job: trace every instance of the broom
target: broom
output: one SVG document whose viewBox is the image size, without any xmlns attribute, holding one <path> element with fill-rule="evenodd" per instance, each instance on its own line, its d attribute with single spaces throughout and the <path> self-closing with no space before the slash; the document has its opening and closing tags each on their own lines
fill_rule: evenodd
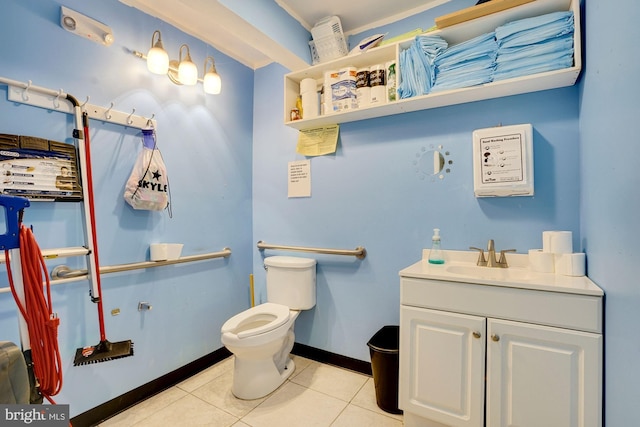
<svg viewBox="0 0 640 427">
<path fill-rule="evenodd" d="M 90 221 L 90 225 L 92 249 L 89 255 L 93 257 L 93 267 L 89 269 L 92 287 L 97 295 L 92 294 L 92 302 L 97 302 L 100 334 L 100 342 L 96 345 L 76 349 L 74 361 L 74 366 L 103 362 L 124 357 L 133 356 L 133 344 L 131 340 L 116 342 L 109 342 L 106 337 L 99 268 L 97 239 L 92 180 L 88 116 L 85 111 L 82 115 L 82 122 L 84 133 L 84 140 L 85 156 L 80 155 L 81 163 L 84 158 L 84 164 L 82 169 L 86 170 L 86 188 L 85 195 L 88 199 L 88 213 Z M 80 115 L 80 107 L 74 98 L 76 113 Z"/>
</svg>

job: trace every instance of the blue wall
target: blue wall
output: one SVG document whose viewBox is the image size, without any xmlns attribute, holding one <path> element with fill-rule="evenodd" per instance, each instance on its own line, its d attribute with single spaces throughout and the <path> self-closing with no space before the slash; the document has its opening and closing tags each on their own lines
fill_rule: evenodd
<svg viewBox="0 0 640 427">
<path fill-rule="evenodd" d="M 296 341 L 362 360 L 369 360 L 367 341 L 382 325 L 399 323 L 399 284 L 398 271 L 420 259 L 422 249 L 430 247 L 433 227 L 441 229 L 443 247 L 465 251 L 470 246 L 484 246 L 491 237 L 500 249 L 515 248 L 520 254 L 541 246 L 542 230 L 560 229 L 573 231 L 575 250 L 581 251 L 579 215 L 580 174 L 579 165 L 578 87 L 573 87 L 342 124 L 337 153 L 311 159 L 312 197 L 287 199 L 287 163 L 305 158 L 295 153 L 298 132 L 281 125 L 283 75 L 288 71 L 276 64 L 256 71 L 254 118 L 254 165 L 253 169 L 254 235 L 256 240 L 291 245 L 345 248 L 366 247 L 368 255 L 363 261 L 318 255 L 318 300 L 315 308 L 301 314 L 296 324 Z M 535 197 L 476 199 L 473 193 L 471 134 L 475 129 L 531 122 L 534 128 Z M 420 154 L 441 146 L 451 170 L 443 179 L 425 177 L 420 168 Z M 431 27 L 435 16 L 468 6 L 468 1 L 459 0 L 420 14 L 423 27 Z M 371 31 L 395 34 L 414 28 L 416 18 L 404 27 L 405 21 Z M 264 283 L 264 273 L 260 267 L 262 257 L 253 257 L 257 283 Z M 260 299 L 266 298 L 262 287 Z"/>
<path fill-rule="evenodd" d="M 422 248 L 429 247 L 433 227 L 441 227 L 444 248 L 463 250 L 495 238 L 498 248 L 515 248 L 521 253 L 541 246 L 541 231 L 551 229 L 573 230 L 575 249 L 587 251 L 589 276 L 606 291 L 606 418 L 608 427 L 637 425 L 640 419 L 634 409 L 640 381 L 640 346 L 632 330 L 640 320 L 634 265 L 638 265 L 639 151 L 637 132 L 631 125 L 639 114 L 637 74 L 638 6 L 630 0 L 610 5 L 594 1 L 585 7 L 585 66 L 578 86 L 411 113 L 342 125 L 337 154 L 311 159 L 312 198 L 287 199 L 287 162 L 304 159 L 294 151 L 298 132 L 282 125 L 284 67 L 274 64 L 254 72 L 172 27 L 112 0 L 100 2 L 67 1 L 63 4 L 111 25 L 117 41 L 109 49 L 70 34 L 59 28 L 59 1 L 7 1 L 0 22 L 0 34 L 14 41 L 0 45 L 0 76 L 67 91 L 91 102 L 145 115 L 155 114 L 158 121 L 158 140 L 171 176 L 174 218 L 162 213 L 135 212 L 122 202 L 122 190 L 140 146 L 138 130 L 92 120 L 92 150 L 97 193 L 99 249 L 103 265 L 146 260 L 149 242 L 184 241 L 186 255 L 232 248 L 234 254 L 227 259 L 104 276 L 108 337 L 115 341 L 132 338 L 136 345 L 135 357 L 85 367 L 71 367 L 74 348 L 98 342 L 95 305 L 89 302 L 86 282 L 54 286 L 54 304 L 63 322 L 60 332 L 66 382 L 58 402 L 70 402 L 73 416 L 221 347 L 218 330 L 225 320 L 248 306 L 248 273 L 255 272 L 258 302 L 265 299 L 262 257 L 281 253 L 258 251 L 254 242 L 341 248 L 367 247 L 367 259 L 318 255 L 318 300 L 315 308 L 301 314 L 296 324 L 296 339 L 301 343 L 365 361 L 369 358 L 366 342 L 382 325 L 399 323 L 398 271 L 419 259 Z M 472 196 L 471 131 L 500 124 L 533 124 L 536 196 L 505 199 L 477 199 Z M 173 53 L 186 41 L 196 61 L 213 52 L 224 90 L 218 97 L 205 96 L 198 88 L 177 88 L 164 77 L 151 75 L 126 49 L 147 50 L 154 29 L 161 29 L 166 48 Z M 25 216 L 43 248 L 82 245 L 79 205 L 66 203 L 34 203 Z M 70 141 L 72 117 L 6 101 L 6 88 L 0 85 L 0 131 Z M 433 180 L 416 171 L 416 161 L 422 152 L 442 145 L 452 163 L 443 180 Z M 0 338 L 18 341 L 15 308 L 9 294 L 0 294 Z M 155 309 L 142 315 L 135 310 L 139 300 L 149 300 Z M 426 20 L 408 22 L 406 30 L 432 25 Z M 469 0 L 454 0 L 441 7 L 467 7 Z M 50 265 L 82 263 L 73 260 L 50 261 Z M 393 35 L 403 32 L 393 26 L 383 29 Z M 113 317 L 108 312 L 117 306 L 123 314 Z M 607 24 L 616 21 L 616 32 Z"/>
<path fill-rule="evenodd" d="M 297 132 L 275 124 L 281 121 L 283 69 L 276 64 L 256 71 L 253 188 L 255 239 L 278 244 L 324 247 L 351 248 L 364 245 L 368 254 L 365 260 L 319 256 L 317 306 L 312 310 L 301 314 L 296 324 L 297 342 L 368 361 L 367 341 L 381 326 L 399 322 L 399 270 L 419 260 L 422 248 L 429 248 L 433 228 L 440 228 L 445 249 L 467 250 L 469 246 L 484 246 L 489 238 L 494 238 L 499 249 L 516 248 L 520 254 L 541 246 L 542 230 L 561 229 L 574 231 L 574 248 L 580 251 L 579 208 L 579 157 L 577 86 L 573 87 L 351 123 L 341 125 L 338 149 L 335 155 L 311 158 L 312 197 L 287 199 L 287 163 L 304 158 L 295 152 Z M 529 122 L 534 126 L 535 197 L 475 199 L 473 192 L 471 133 L 476 129 Z M 426 178 L 415 170 L 417 155 L 441 144 L 449 155 L 451 172 L 442 180 Z M 262 283 L 261 258 L 255 257 L 254 264 L 258 284 Z"/>
<path fill-rule="evenodd" d="M 60 2 L 50 0 L 4 1 L 0 22 L 0 33 L 5 41 L 0 47 L 0 76 L 52 89 L 62 88 L 83 102 L 88 95 L 92 104 L 107 106 L 114 102 L 114 109 L 150 117 L 155 113 L 158 141 L 170 178 L 173 219 L 165 212 L 134 211 L 123 199 L 124 186 L 142 146 L 140 130 L 91 120 L 91 147 L 97 210 L 98 245 L 102 266 L 148 260 L 148 245 L 155 242 L 184 242 L 183 256 L 213 252 L 229 246 L 234 253 L 228 258 L 106 275 L 102 279 L 106 317 L 107 336 L 111 341 L 134 340 L 135 356 L 110 362 L 78 367 L 71 366 L 76 348 L 99 342 L 96 305 L 89 301 L 87 281 L 53 286 L 54 308 L 61 319 L 59 338 L 63 360 L 64 386 L 56 401 L 71 404 L 72 417 L 222 347 L 219 330 L 226 319 L 249 306 L 249 276 L 252 268 L 251 191 L 253 71 L 195 39 L 116 0 L 96 2 L 65 0 L 64 5 L 110 25 L 116 40 L 109 48 L 69 33 L 60 27 Z M 202 64 L 206 54 L 213 54 L 224 84 L 219 96 L 205 95 L 201 87 L 176 87 L 164 76 L 151 75 L 144 62 L 128 52 L 132 49 L 147 52 L 154 29 L 161 29 L 165 47 L 175 59 L 181 43 L 188 43 L 195 63 Z M 30 135 L 72 143 L 73 116 L 7 101 L 7 87 L 0 84 L 0 133 Z M 25 211 L 25 224 L 33 224 L 35 235 L 42 249 L 84 245 L 80 204 L 40 202 Z M 15 305 L 10 293 L 0 294 L 0 340 L 19 342 Z M 49 261 L 49 265 L 69 264 L 84 268 L 84 260 L 62 259 Z M 137 302 L 146 300 L 154 306 L 151 312 L 138 313 Z M 0 273 L 0 287 L 6 287 L 6 274 Z M 116 307 L 122 311 L 117 317 L 109 313 Z"/>
<path fill-rule="evenodd" d="M 640 140 L 636 126 L 640 113 L 638 73 L 640 67 L 637 42 L 640 38 L 640 8 L 635 1 L 626 0 L 614 3 L 591 1 L 586 5 L 586 67 L 581 86 L 580 111 L 581 167 L 581 219 L 582 235 L 588 258 L 588 275 L 606 291 L 605 342 L 605 416 L 608 427 L 640 425 L 640 415 L 637 410 L 637 397 L 640 393 L 640 340 L 635 329 L 640 322 L 640 296 L 637 267 L 640 263 L 638 244 L 640 233 L 639 217 L 640 207 L 640 173 L 638 167 L 640 156 Z"/>
</svg>

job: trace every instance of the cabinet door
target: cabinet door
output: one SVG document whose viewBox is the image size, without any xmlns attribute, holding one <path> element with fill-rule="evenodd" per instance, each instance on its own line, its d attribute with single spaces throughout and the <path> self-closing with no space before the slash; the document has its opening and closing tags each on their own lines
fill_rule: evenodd
<svg viewBox="0 0 640 427">
<path fill-rule="evenodd" d="M 412 307 L 401 306 L 400 375 L 399 403 L 406 412 L 450 426 L 482 426 L 484 419 L 485 334 L 486 318 Z"/>
<path fill-rule="evenodd" d="M 506 427 L 510 426 L 527 427 L 554 426 L 573 427 L 593 427 L 602 426 L 602 335 L 529 324 L 489 319 L 487 329 L 488 338 L 487 351 L 487 427 Z"/>
</svg>

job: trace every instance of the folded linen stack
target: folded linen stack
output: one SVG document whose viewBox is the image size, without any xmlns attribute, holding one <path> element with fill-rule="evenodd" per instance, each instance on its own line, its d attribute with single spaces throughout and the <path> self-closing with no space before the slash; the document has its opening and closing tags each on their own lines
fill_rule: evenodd
<svg viewBox="0 0 640 427">
<path fill-rule="evenodd" d="M 432 91 L 451 89 L 472 86 L 491 82 L 494 70 L 498 47 L 495 39 L 495 35 L 492 31 L 451 47 L 438 55 L 435 60 L 436 72 L 436 80 Z"/>
<path fill-rule="evenodd" d="M 417 36 L 409 48 L 402 51 L 400 55 L 400 84 L 398 87 L 398 92 L 401 99 L 427 94 L 430 92 L 435 80 L 434 60 L 440 53 L 446 49 L 448 45 L 446 41 L 438 36 Z"/>
<path fill-rule="evenodd" d="M 498 48 L 498 52 L 493 80 L 499 80 L 570 67 L 573 65 L 573 50 L 574 16 L 572 11 L 566 12 L 556 12 L 536 17 L 514 21 L 497 28 L 495 32 Z"/>
</svg>

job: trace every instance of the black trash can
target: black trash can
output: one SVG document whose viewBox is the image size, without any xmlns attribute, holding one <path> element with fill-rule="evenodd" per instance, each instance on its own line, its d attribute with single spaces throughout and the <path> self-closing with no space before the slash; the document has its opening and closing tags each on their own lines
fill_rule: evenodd
<svg viewBox="0 0 640 427">
<path fill-rule="evenodd" d="M 402 410 L 398 408 L 398 389 L 399 367 L 399 326 L 387 325 L 382 328 L 371 338 L 367 344 L 370 349 L 370 353 L 373 377 L 375 388 L 377 405 L 384 411 L 395 414 L 402 414 Z"/>
</svg>

